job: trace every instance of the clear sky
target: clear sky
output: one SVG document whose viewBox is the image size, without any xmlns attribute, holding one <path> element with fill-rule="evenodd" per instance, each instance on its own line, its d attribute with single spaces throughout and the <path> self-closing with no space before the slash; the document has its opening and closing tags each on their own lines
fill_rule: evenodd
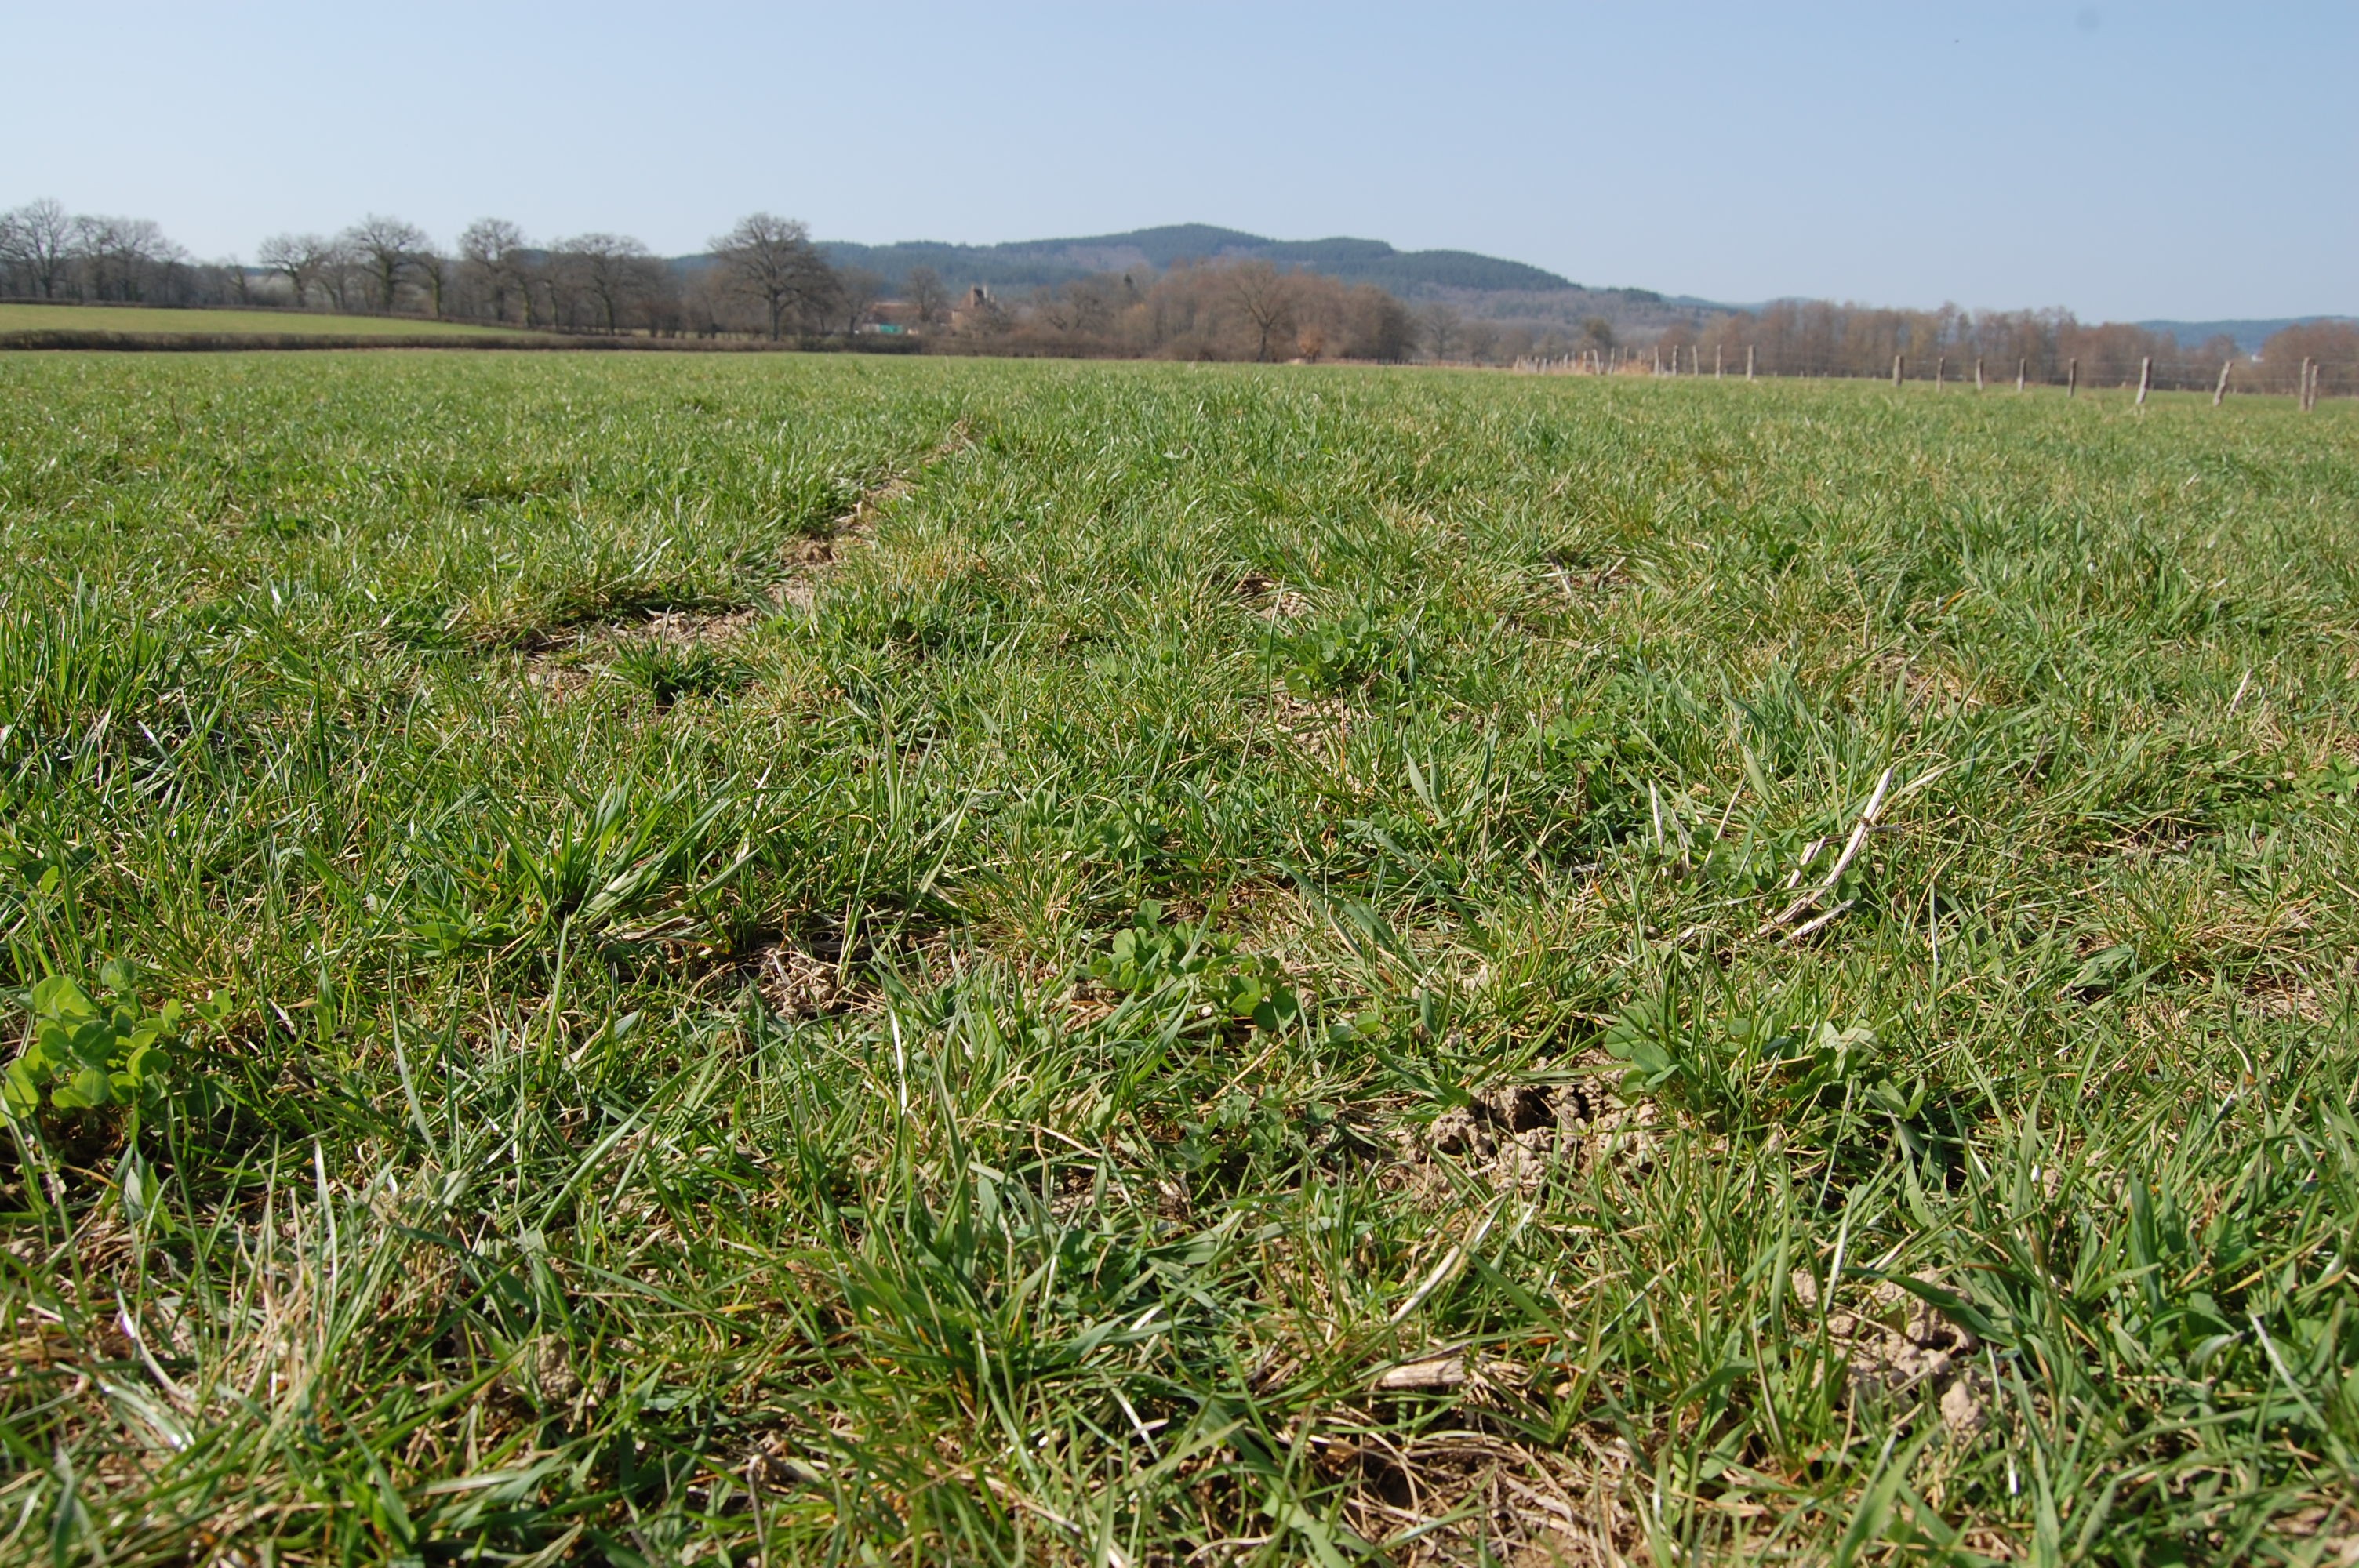
<svg viewBox="0 0 2359 1568">
<path fill-rule="evenodd" d="M 393 5 L 0 1 L 0 208 L 48 194 L 77 210 L 152 217 L 199 255 L 247 254 L 270 232 L 337 228 L 371 211 L 409 218 L 446 241 L 476 215 L 510 216 L 538 238 L 610 229 L 669 253 L 697 249 L 748 210 L 804 217 L 822 238 L 989 242 L 1202 221 L 1291 239 L 1348 234 L 1511 256 L 1591 284 L 1633 285 L 1741 303 L 1792 294 L 1917 306 L 2068 306 L 2089 319 L 2359 313 L 2359 2 L 2147 4 L 2113 0 L 1922 4 L 1316 5 L 759 5 L 735 0 Z"/>
</svg>

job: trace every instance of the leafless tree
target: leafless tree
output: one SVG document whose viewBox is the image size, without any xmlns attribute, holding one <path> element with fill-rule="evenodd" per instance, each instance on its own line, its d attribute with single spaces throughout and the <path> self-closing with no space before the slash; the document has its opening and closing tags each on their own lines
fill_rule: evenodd
<svg viewBox="0 0 2359 1568">
<path fill-rule="evenodd" d="M 1058 333 L 1070 333 L 1078 326 L 1078 311 L 1073 295 L 1062 286 L 1043 286 L 1034 289 L 1026 303 L 1027 318 L 1033 323 Z"/>
<path fill-rule="evenodd" d="M 600 324 L 609 334 L 617 330 L 623 308 L 647 287 L 653 259 L 645 246 L 635 238 L 599 232 L 581 235 L 560 243 L 556 248 L 596 307 Z"/>
<path fill-rule="evenodd" d="M 41 198 L 0 217 L 0 261 L 23 273 L 37 296 L 54 298 L 62 284 L 72 254 L 75 222 L 59 201 Z"/>
<path fill-rule="evenodd" d="M 833 292 L 832 269 L 810 242 L 805 223 L 758 211 L 741 220 L 731 232 L 712 241 L 712 249 L 738 288 L 764 307 L 772 341 L 779 340 L 789 314 L 809 311 Z"/>
<path fill-rule="evenodd" d="M 1363 285 L 1352 291 L 1348 318 L 1350 325 L 1345 351 L 1350 357 L 1395 363 L 1408 358 L 1415 343 L 1416 325 L 1407 307 L 1392 295 L 1372 285 Z"/>
<path fill-rule="evenodd" d="M 1435 360 L 1447 360 L 1460 344 L 1463 325 L 1462 318 L 1457 308 L 1446 303 L 1438 301 L 1428 306 L 1419 315 L 1419 323 L 1428 352 Z"/>
<path fill-rule="evenodd" d="M 439 319 L 443 315 L 445 299 L 453 271 L 451 261 L 430 243 L 410 254 L 411 267 L 426 296 L 429 315 Z"/>
<path fill-rule="evenodd" d="M 1256 335 L 1256 362 L 1271 361 L 1273 346 L 1293 337 L 1294 293 L 1290 278 L 1266 261 L 1254 260 L 1227 268 L 1228 291 Z"/>
<path fill-rule="evenodd" d="M 462 267 L 472 273 L 487 296 L 493 319 L 505 322 L 507 319 L 510 297 L 522 292 L 522 254 L 525 238 L 516 224 L 502 219 L 484 218 L 470 224 L 459 237 L 459 254 Z M 526 313 L 529 321 L 531 313 L 527 297 Z"/>
<path fill-rule="evenodd" d="M 884 297 L 884 279 L 874 272 L 861 268 L 845 268 L 838 271 L 833 300 L 835 315 L 847 335 L 855 335 L 872 319 L 876 304 Z"/>
<path fill-rule="evenodd" d="M 920 327 L 930 328 L 939 325 L 947 314 L 948 295 L 937 271 L 929 265 L 910 268 L 905 278 L 904 291 Z"/>
<path fill-rule="evenodd" d="M 1490 363 L 1497 357 L 1501 338 L 1500 329 L 1494 323 L 1485 320 L 1476 319 L 1466 322 L 1462 330 L 1462 338 L 1468 358 L 1477 364 Z"/>
<path fill-rule="evenodd" d="M 257 249 L 256 261 L 268 275 L 286 278 L 289 284 L 293 304 L 299 308 L 306 305 L 332 252 L 332 243 L 322 235 L 282 233 L 265 239 Z"/>
<path fill-rule="evenodd" d="M 551 249 L 545 249 L 520 265 L 520 287 L 527 327 L 561 328 L 568 324 L 570 300 L 573 293 L 569 276 L 573 270 L 563 257 Z"/>
<path fill-rule="evenodd" d="M 341 236 L 332 241 L 321 259 L 317 276 L 336 311 L 342 312 L 350 309 L 356 287 L 362 291 L 362 301 L 365 303 L 366 276 L 361 258 L 349 242 Z"/>
<path fill-rule="evenodd" d="M 429 243 L 422 230 L 399 219 L 372 214 L 344 232 L 343 240 L 365 267 L 373 300 L 378 309 L 388 312 L 396 308 L 400 283 Z"/>
<path fill-rule="evenodd" d="M 72 221 L 71 254 L 78 254 L 90 270 L 90 290 L 99 298 L 137 302 L 145 297 L 154 273 L 185 261 L 185 253 L 164 234 L 153 220 L 102 216 L 81 216 Z"/>
</svg>

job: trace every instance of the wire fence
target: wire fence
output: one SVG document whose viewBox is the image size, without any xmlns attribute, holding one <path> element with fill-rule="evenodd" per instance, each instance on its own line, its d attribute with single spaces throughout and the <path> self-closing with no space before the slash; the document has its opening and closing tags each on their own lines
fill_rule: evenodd
<svg viewBox="0 0 2359 1568">
<path fill-rule="evenodd" d="M 1585 351 L 1556 356 L 1519 356 L 1508 368 L 1521 373 L 1756 380 L 1876 380 L 1978 391 L 2060 390 L 2069 395 L 2117 389 L 2141 396 L 2161 392 L 2203 392 L 2223 402 L 2227 395 L 2291 395 L 2308 408 L 2323 397 L 2354 395 L 2352 368 L 2307 357 L 2297 365 L 2269 365 L 2248 358 L 2201 362 L 2190 357 L 2145 356 L 2125 369 L 2114 359 L 2086 366 L 2071 356 L 2057 366 L 2021 356 L 2001 362 L 1989 355 L 1895 356 L 1888 369 L 1864 370 L 1855 358 L 1799 359 L 1788 353 L 1770 358 L 1752 350 L 1738 356 L 1684 344 L 1674 350 Z"/>
</svg>

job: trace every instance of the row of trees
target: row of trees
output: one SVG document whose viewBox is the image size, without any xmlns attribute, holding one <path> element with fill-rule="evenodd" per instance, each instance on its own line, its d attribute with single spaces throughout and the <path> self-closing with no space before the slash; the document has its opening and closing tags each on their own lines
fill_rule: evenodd
<svg viewBox="0 0 2359 1568">
<path fill-rule="evenodd" d="M 71 213 L 54 200 L 42 200 L 0 213 L 0 295 L 17 297 L 179 305 L 240 298 L 244 270 L 230 265 L 196 263 L 151 220 Z"/>
<path fill-rule="evenodd" d="M 253 263 L 195 261 L 152 221 L 76 214 L 48 199 L 0 213 L 0 297 L 62 301 L 258 307 L 420 316 L 578 331 L 804 337 L 857 330 L 872 319 L 883 282 L 868 273 L 831 267 L 800 222 L 756 212 L 714 240 L 710 257 L 668 262 L 630 236 L 598 232 L 536 243 L 506 219 L 480 219 L 446 249 L 406 220 L 373 214 L 336 234 L 281 232 L 261 242 Z"/>
<path fill-rule="evenodd" d="M 2253 359 L 2224 333 L 2186 349 L 2171 335 L 2125 323 L 2083 323 L 2065 310 L 1971 312 L 1947 305 L 1935 311 L 1912 311 L 1814 301 L 1782 301 L 1756 311 L 1727 314 L 1694 327 L 1674 326 L 1646 350 L 1684 368 L 1743 364 L 1750 349 L 1760 374 L 1878 377 L 1890 374 L 1897 356 L 1909 379 L 1971 379 L 1978 359 L 1990 378 L 2011 384 L 2019 371 L 2032 383 L 2055 384 L 2073 375 L 2088 385 L 2136 384 L 2149 360 L 2156 386 L 2209 389 L 2225 364 L 2234 364 L 2234 384 L 2247 390 L 2292 391 L 2305 357 L 2322 365 L 2321 392 L 2351 391 L 2359 381 L 2359 329 L 2346 323 L 2311 322 L 2282 330 Z"/>
<path fill-rule="evenodd" d="M 866 323 L 883 289 L 872 276 L 832 268 L 799 222 L 756 212 L 712 242 L 712 255 L 680 264 L 658 257 L 634 237 L 601 231 L 536 243 L 512 221 L 486 217 L 468 226 L 447 253 L 405 220 L 373 215 L 338 234 L 281 233 L 264 240 L 255 256 L 272 296 L 298 308 L 421 315 L 560 330 L 708 335 L 758 333 L 775 340 L 855 330 Z"/>
<path fill-rule="evenodd" d="M 1421 343 L 1418 321 L 1400 301 L 1376 286 L 1346 284 L 1315 274 L 1278 269 L 1265 260 L 1232 264 L 1176 265 L 1159 274 L 1103 274 L 1039 289 L 1017 302 L 972 296 L 947 318 L 950 342 L 977 351 L 1083 356 L 1239 360 L 1266 362 L 1328 359 L 1408 360 Z M 935 280 L 913 278 L 912 308 Z"/>
<path fill-rule="evenodd" d="M 2133 381 L 2151 358 L 2159 385 L 2210 385 L 2223 362 L 2245 358 L 2224 336 L 2186 351 L 2170 336 L 2122 323 L 2084 324 L 2066 311 L 1908 311 L 1817 301 L 1787 301 L 1618 341 L 1612 322 L 1592 318 L 1577 333 L 1467 316 L 1444 300 L 1413 310 L 1382 289 L 1256 262 L 1176 265 L 1159 273 L 1098 275 L 1003 300 L 973 288 L 960 298 L 930 267 L 912 268 L 889 299 L 885 278 L 831 264 L 801 222 L 758 211 L 712 240 L 709 255 L 666 261 L 630 236 L 597 232 L 537 243 L 512 222 L 490 217 L 469 225 L 447 249 L 408 221 L 373 214 L 336 234 L 277 233 L 260 243 L 254 263 L 195 261 L 149 220 L 72 214 L 51 200 L 0 212 L 0 297 L 176 305 L 236 305 L 412 315 L 570 331 L 809 341 L 880 327 L 919 335 L 931 347 L 991 353 L 1260 360 L 1431 360 L 1481 364 L 1586 351 L 1680 366 L 1742 365 L 1749 350 L 1761 374 L 1885 376 L 1897 355 L 1910 376 L 1970 375 L 1978 358 L 1996 378 L 2060 382 L 2070 365 L 2090 385 Z M 2305 358 L 2321 365 L 2321 392 L 2359 391 L 2359 328 L 2313 322 L 2277 334 L 2238 377 L 2250 389 L 2291 390 Z"/>
<path fill-rule="evenodd" d="M 281 232 L 262 241 L 253 262 L 195 263 L 150 222 L 75 217 L 50 200 L 0 215 L 0 296 L 32 298 L 245 306 L 427 317 L 559 330 L 808 340 L 883 326 L 967 351 L 1238 359 L 1408 359 L 1422 346 L 1448 358 L 1466 335 L 1454 311 L 1422 322 L 1385 290 L 1254 263 L 1086 278 L 1010 300 L 971 290 L 961 299 L 930 267 L 913 268 L 889 301 L 884 278 L 862 269 L 833 267 L 801 222 L 757 211 L 712 240 L 709 255 L 668 262 L 630 236 L 601 232 L 536 243 L 510 221 L 488 217 L 469 225 L 448 249 L 403 219 L 372 214 L 338 233 Z"/>
</svg>

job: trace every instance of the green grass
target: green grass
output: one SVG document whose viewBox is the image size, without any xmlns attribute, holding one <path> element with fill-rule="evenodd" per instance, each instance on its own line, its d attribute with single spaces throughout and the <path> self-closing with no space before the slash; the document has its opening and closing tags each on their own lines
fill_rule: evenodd
<svg viewBox="0 0 2359 1568">
<path fill-rule="evenodd" d="M 1741 383 L 782 357 L 151 358 L 0 354 L 0 932 L 24 1059 L 0 1196 L 0 1556 L 15 1562 L 1008 1562 L 2336 1560 L 2356 1536 L 2355 724 L 2353 412 Z"/>
<path fill-rule="evenodd" d="M 495 337 L 514 330 L 419 318 L 265 310 L 147 308 L 66 304 L 0 304 L 0 334 L 32 331 L 102 331 L 120 333 L 179 335 L 275 335 L 391 337 Z"/>
</svg>

